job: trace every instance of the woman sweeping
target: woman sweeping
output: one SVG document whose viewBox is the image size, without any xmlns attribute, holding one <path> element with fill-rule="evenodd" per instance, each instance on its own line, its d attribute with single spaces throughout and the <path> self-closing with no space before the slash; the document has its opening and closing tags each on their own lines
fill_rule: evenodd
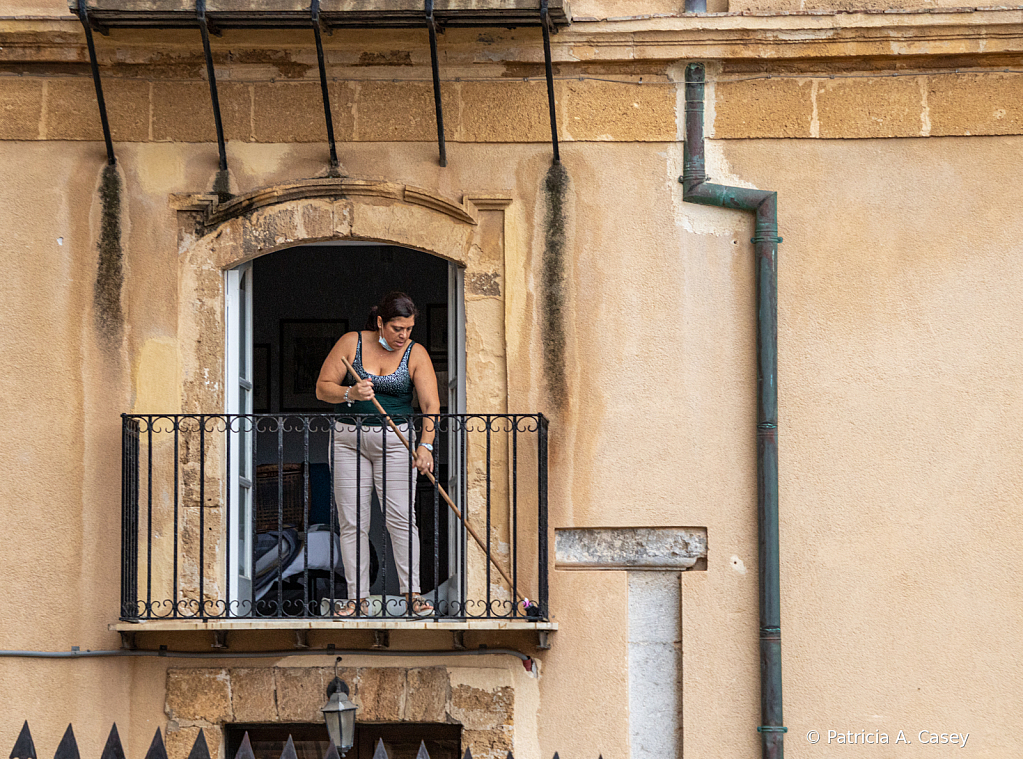
<svg viewBox="0 0 1023 759">
<path fill-rule="evenodd" d="M 413 387 L 418 395 L 422 412 L 427 415 L 437 414 L 440 408 L 435 370 L 427 350 L 410 338 L 418 311 L 407 294 L 392 291 L 374 308 L 363 331 L 343 334 L 324 361 L 316 386 L 317 399 L 335 404 L 335 413 L 372 414 L 364 419 L 360 435 L 355 418 L 339 420 L 334 431 L 334 491 L 339 513 L 341 552 L 349 598 L 338 612 L 339 616 L 367 615 L 370 579 L 369 540 L 371 494 L 374 487 L 384 511 L 386 528 L 391 540 L 400 588 L 412 613 L 421 616 L 433 614 L 433 605 L 419 594 L 420 545 L 414 510 L 415 479 L 410 466 L 425 474 L 433 471 L 433 445 L 435 434 L 433 419 L 426 417 L 413 457 L 380 415 L 372 400 L 376 399 L 405 437 L 410 441 Z M 356 383 L 344 364 L 347 359 L 361 378 Z"/>
</svg>

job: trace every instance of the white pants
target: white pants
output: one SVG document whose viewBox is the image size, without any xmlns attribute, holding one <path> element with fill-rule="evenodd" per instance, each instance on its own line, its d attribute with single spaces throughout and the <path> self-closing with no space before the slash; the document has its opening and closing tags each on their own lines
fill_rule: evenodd
<svg viewBox="0 0 1023 759">
<path fill-rule="evenodd" d="M 334 495 L 338 510 L 341 552 L 349 599 L 364 598 L 369 595 L 370 571 L 369 533 L 371 509 L 371 495 L 374 487 L 384 512 L 385 526 L 390 537 L 401 593 L 419 593 L 420 541 L 415 519 L 414 500 L 417 473 L 407 449 L 389 427 L 371 427 L 364 425 L 359 433 L 354 424 L 337 423 L 335 427 L 333 445 L 333 473 Z M 397 427 L 411 443 L 408 424 Z"/>
</svg>

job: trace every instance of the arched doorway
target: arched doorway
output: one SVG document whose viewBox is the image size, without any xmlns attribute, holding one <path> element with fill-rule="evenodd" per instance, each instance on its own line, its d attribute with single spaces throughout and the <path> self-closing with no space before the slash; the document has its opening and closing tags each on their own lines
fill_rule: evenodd
<svg viewBox="0 0 1023 759">
<path fill-rule="evenodd" d="M 427 348 L 437 373 L 441 415 L 465 413 L 465 359 L 463 270 L 456 264 L 406 247 L 368 242 L 338 241 L 302 245 L 266 254 L 226 272 L 226 413 L 253 414 L 254 424 L 238 427 L 239 452 L 230 479 L 237 507 L 228 535 L 235 556 L 232 601 L 270 616 L 297 614 L 329 610 L 333 601 L 350 595 L 341 565 L 329 419 L 334 409 L 314 396 L 319 367 L 340 335 L 363 328 L 370 309 L 386 293 L 396 289 L 408 293 L 420 308 L 412 338 Z M 436 502 L 429 482 L 420 475 L 414 505 L 422 556 L 418 575 L 420 591 L 448 603 L 455 601 L 462 548 L 446 507 Z M 395 558 L 374 493 L 369 527 L 371 576 L 369 592 L 376 613 L 390 613 L 399 593 Z M 459 493 L 458 467 L 450 467 L 455 441 L 442 422 L 437 437 L 437 478 L 449 492 Z"/>
</svg>

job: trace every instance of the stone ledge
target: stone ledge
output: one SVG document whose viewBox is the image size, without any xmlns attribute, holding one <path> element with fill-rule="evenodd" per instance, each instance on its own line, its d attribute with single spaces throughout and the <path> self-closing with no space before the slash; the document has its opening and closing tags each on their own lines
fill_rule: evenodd
<svg viewBox="0 0 1023 759">
<path fill-rule="evenodd" d="M 642 527 L 624 528 L 595 528 L 557 529 L 555 535 L 556 568 L 562 569 L 647 570 L 660 570 L 679 571 L 693 569 L 699 560 L 707 557 L 707 529 L 702 527 L 680 528 Z"/>
</svg>

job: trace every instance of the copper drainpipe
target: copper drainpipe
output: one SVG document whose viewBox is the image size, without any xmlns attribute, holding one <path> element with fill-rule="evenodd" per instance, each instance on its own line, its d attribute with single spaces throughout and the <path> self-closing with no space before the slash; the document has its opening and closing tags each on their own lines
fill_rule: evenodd
<svg viewBox="0 0 1023 759">
<path fill-rule="evenodd" d="M 685 202 L 749 211 L 755 214 L 754 244 L 756 268 L 757 356 L 757 454 L 761 703 L 761 723 L 757 728 L 763 738 L 762 753 L 763 759 L 783 759 L 784 732 L 782 713 L 778 502 L 777 392 L 777 251 L 781 239 L 777 234 L 777 192 L 710 184 L 706 180 L 703 125 L 705 70 L 703 63 L 691 63 L 685 70 L 685 130 L 683 174 L 680 178 Z"/>
</svg>

